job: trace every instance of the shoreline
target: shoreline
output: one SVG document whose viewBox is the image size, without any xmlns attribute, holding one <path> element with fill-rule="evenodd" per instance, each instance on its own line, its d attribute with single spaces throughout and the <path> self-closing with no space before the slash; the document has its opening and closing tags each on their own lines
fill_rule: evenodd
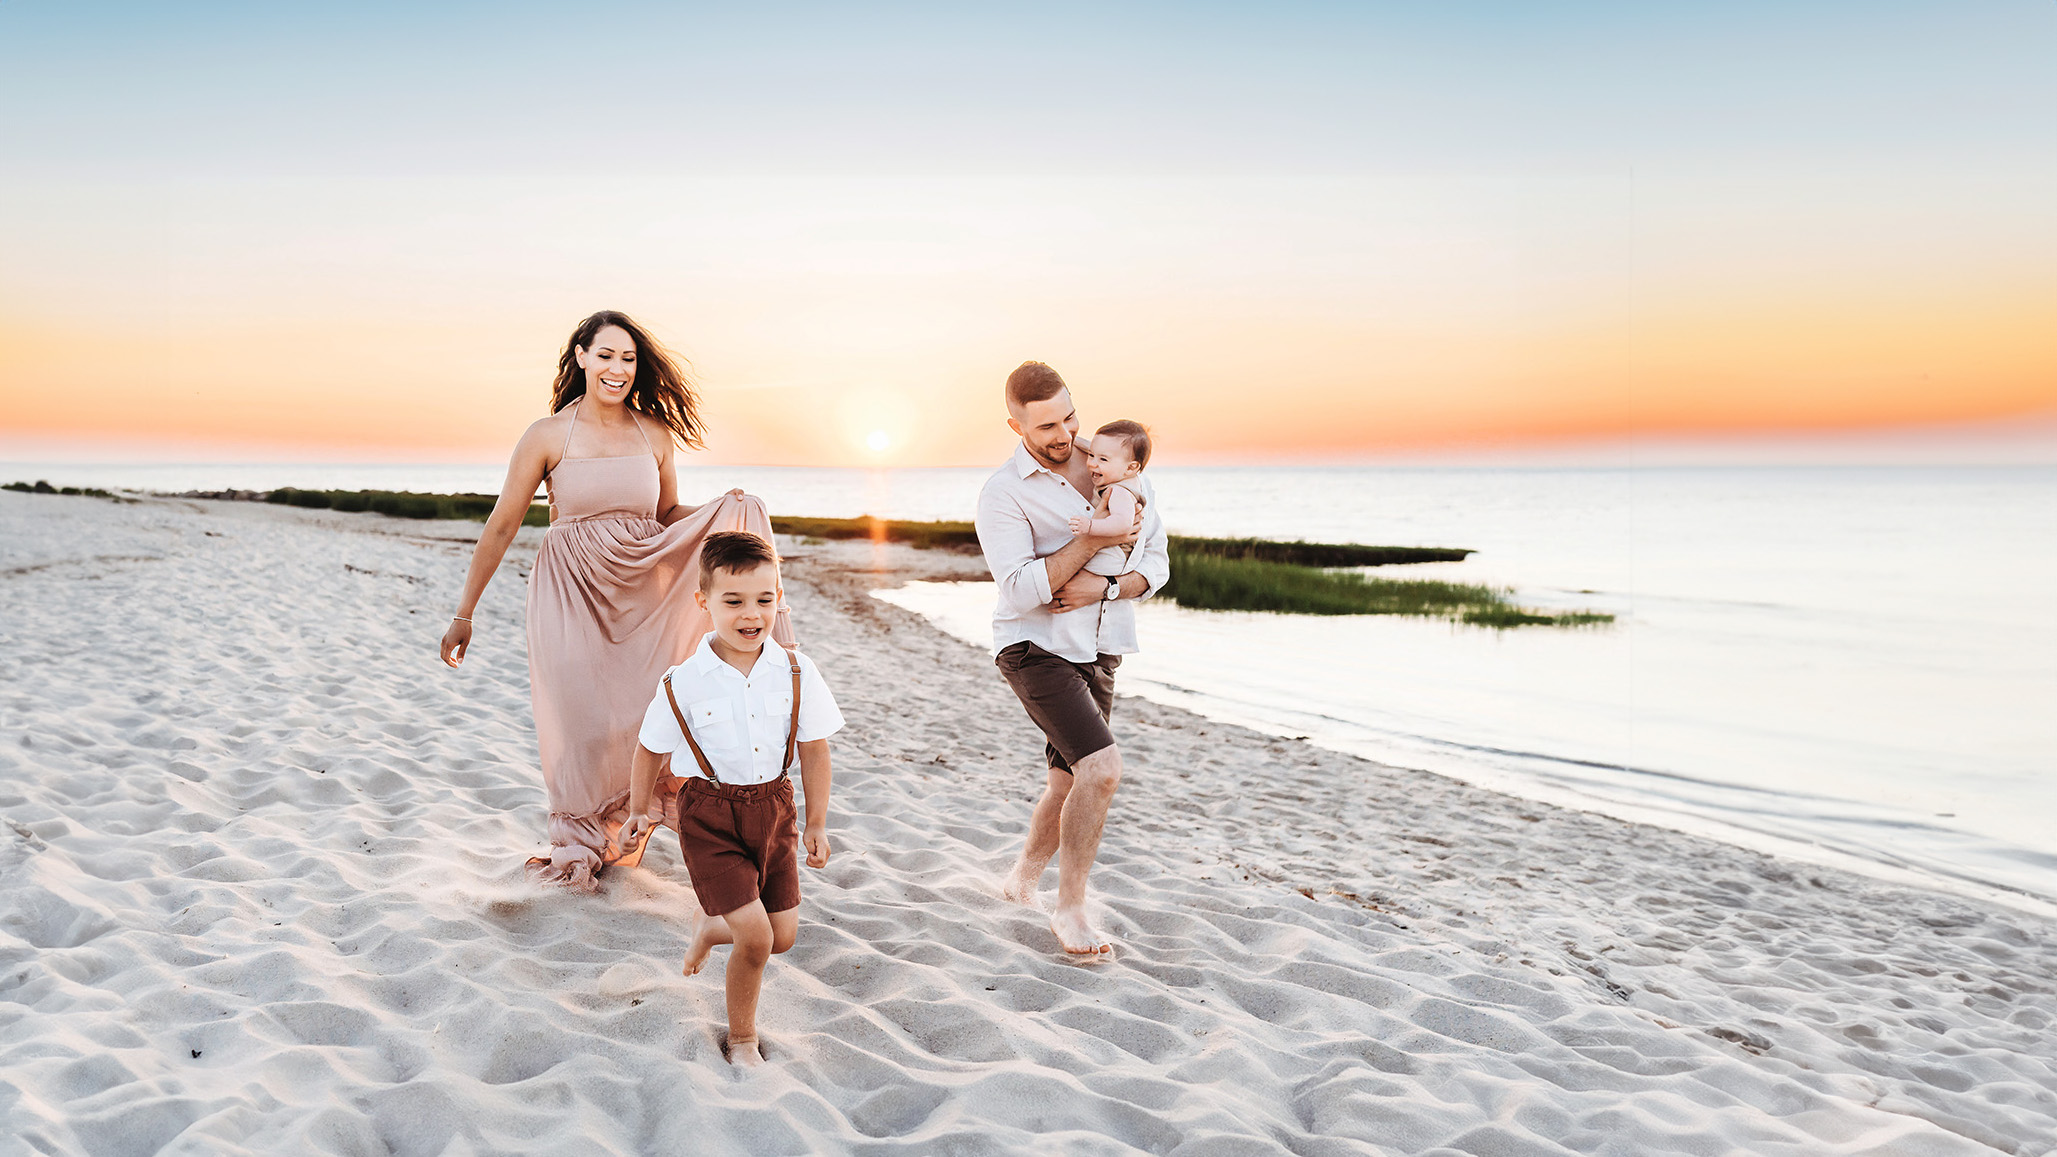
<svg viewBox="0 0 2057 1157">
<path fill-rule="evenodd" d="M 1744 826 L 1689 808 L 1666 808 L 1558 787 L 1520 775 L 1466 763 L 1455 767 L 1403 766 L 1508 797 L 1653 827 L 1816 866 L 1852 872 L 1894 885 L 1935 890 L 1978 902 L 2001 905 L 2040 918 L 2057 920 L 2057 892 L 2046 894 L 1960 872 L 1890 860 L 1796 836 Z M 857 523 L 912 530 L 911 534 L 882 535 L 875 530 L 861 541 L 898 548 L 902 556 L 892 569 L 877 573 L 886 590 L 917 581 L 973 582 L 991 580 L 982 566 L 955 567 L 922 561 L 928 553 L 976 558 L 976 551 L 947 532 L 970 523 L 775 515 L 782 544 L 799 547 L 848 543 L 861 537 L 850 529 Z M 89 488 L 33 489 L 19 483 L 0 487 L 23 494 L 91 498 L 131 503 L 139 501 L 232 502 L 330 511 L 267 498 L 267 491 L 240 490 L 167 492 Z M 1150 701 L 1264 735 L 1378 762 L 1381 756 L 1314 736 L 1296 734 L 1233 712 L 1210 712 L 1174 701 L 1183 688 L 1166 686 L 1167 695 L 1124 690 L 1121 695 Z M 459 526 L 483 522 L 483 516 L 441 520 L 353 506 L 334 513 L 380 515 L 394 525 L 370 528 L 368 533 L 394 533 L 444 522 Z M 1476 552 L 1440 548 L 1322 547 L 1315 548 L 1462 556 Z M 1188 539 L 1225 546 L 1304 547 L 1308 544 L 1243 540 Z M 547 521 L 529 521 L 522 526 L 523 541 L 539 541 Z M 927 628 L 948 635 L 949 631 L 910 611 Z M 449 499 L 453 495 L 429 494 L 431 499 Z"/>
<path fill-rule="evenodd" d="M 370 525 L 326 512 L 181 500 L 128 504 L 0 495 L 8 642 L 35 680 L 7 691 L 8 726 L 34 742 L 0 747 L 0 989 L 0 1057 L 28 1096 L 0 1106 L 12 1131 L 74 1153 L 110 1135 L 213 1138 L 225 1147 L 438 1151 L 461 1136 L 479 1151 L 571 1142 L 632 1151 L 695 1139 L 724 1154 L 763 1146 L 924 1151 L 974 1143 L 1012 1153 L 1092 1135 L 1109 1151 L 1503 1151 L 1739 1149 L 1757 1153 L 2044 1153 L 2057 1129 L 2057 1067 L 2042 1053 L 2057 1020 L 2057 923 L 2004 908 L 1523 799 L 1274 737 L 1125 695 L 1114 720 L 1130 766 L 1095 877 L 1097 915 L 1121 947 L 1108 968 L 1057 959 L 1039 917 L 993 894 L 1032 800 L 1039 743 L 983 652 L 870 595 L 883 582 L 970 572 L 964 557 L 863 543 L 782 544 L 800 638 L 829 676 L 851 725 L 837 741 L 836 860 L 805 881 L 801 945 L 767 977 L 765 1025 L 775 1071 L 734 1080 L 709 1037 L 720 985 L 676 978 L 683 878 L 666 843 L 653 866 L 612 876 L 598 902 L 526 887 L 518 863 L 542 839 L 517 582 L 542 532 L 526 529 L 480 609 L 481 641 L 461 673 L 434 664 L 432 620 L 460 582 L 475 524 Z M 662 1074 L 667 1099 L 621 1098 L 625 1072 Z"/>
<path fill-rule="evenodd" d="M 2057 892 L 2047 894 L 1961 872 L 1890 860 L 1800 837 L 1741 825 L 1689 808 L 1667 808 L 1559 787 L 1522 775 L 1463 763 L 1455 767 L 1400 766 L 1506 796 L 1715 841 L 1746 850 L 1869 876 L 1883 883 L 1936 890 L 1978 902 L 2002 905 L 2043 919 L 2057 919 Z M 895 532 L 885 536 L 874 529 L 865 540 L 960 557 L 977 553 L 949 533 L 970 523 L 779 515 L 778 537 L 787 545 L 849 542 L 862 537 L 850 528 L 863 522 Z M 255 503 L 330 511 L 328 506 L 307 507 L 267 498 L 267 492 L 247 490 L 115 491 L 89 487 L 35 489 L 17 482 L 0 488 L 25 494 L 96 498 L 118 502 L 158 501 Z M 1151 701 L 1265 735 L 1378 762 L 1382 756 L 1319 737 L 1296 734 L 1231 710 L 1211 712 L 1176 702 L 1177 694 L 1205 698 L 1168 684 L 1159 694 L 1125 690 L 1121 695 Z M 894 569 L 878 575 L 888 585 L 872 595 L 919 581 L 975 582 L 991 580 L 982 567 L 936 567 L 908 553 Z M 369 533 L 398 533 L 405 528 L 437 524 L 438 519 L 353 506 L 334 510 L 342 514 L 378 514 L 395 524 Z M 1463 556 L 1476 552 L 1441 548 L 1329 547 L 1314 544 L 1314 549 Z M 1296 548 L 1309 544 L 1244 540 L 1187 539 L 1222 546 Z M 547 529 L 547 521 L 529 521 L 521 528 L 525 539 Z M 442 520 L 458 525 L 483 522 L 481 516 Z M 944 628 L 911 611 L 927 628 L 950 634 Z M 480 496 L 429 494 L 431 500 Z"/>
</svg>

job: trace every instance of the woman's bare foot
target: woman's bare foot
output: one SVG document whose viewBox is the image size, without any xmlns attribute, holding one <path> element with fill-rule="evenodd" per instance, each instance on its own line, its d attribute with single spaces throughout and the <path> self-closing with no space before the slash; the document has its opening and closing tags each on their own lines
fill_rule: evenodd
<svg viewBox="0 0 2057 1157">
<path fill-rule="evenodd" d="M 729 1064 L 749 1068 L 759 1067 L 765 1063 L 758 1040 L 754 1037 L 745 1039 L 729 1038 L 723 1043 Z"/>
<path fill-rule="evenodd" d="M 683 975 L 694 976 L 700 972 L 709 958 L 714 947 L 722 942 L 718 937 L 718 919 L 699 916 L 694 920 L 694 935 L 684 958 Z"/>
<path fill-rule="evenodd" d="M 1113 949 L 1111 942 L 1092 928 L 1081 909 L 1060 908 L 1052 915 L 1051 928 L 1066 952 L 1072 955 L 1112 958 Z"/>
<path fill-rule="evenodd" d="M 1039 880 L 1041 873 L 1037 873 L 1037 878 L 1026 878 L 1018 866 L 1007 874 L 1003 880 L 1001 892 L 1005 899 L 1028 907 L 1040 909 L 1041 905 L 1038 894 Z"/>
</svg>

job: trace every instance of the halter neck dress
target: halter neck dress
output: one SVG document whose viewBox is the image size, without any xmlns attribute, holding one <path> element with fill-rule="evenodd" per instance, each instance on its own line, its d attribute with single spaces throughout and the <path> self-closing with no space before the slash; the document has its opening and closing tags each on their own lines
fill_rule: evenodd
<svg viewBox="0 0 2057 1157">
<path fill-rule="evenodd" d="M 529 872 L 541 879 L 591 891 L 606 864 L 637 864 L 648 841 L 624 856 L 617 835 L 626 819 L 630 769 L 641 721 L 665 671 L 690 655 L 712 623 L 694 601 L 700 550 L 708 533 L 741 529 L 772 540 L 771 522 L 760 498 L 723 494 L 669 527 L 656 520 L 660 473 L 645 431 L 647 454 L 603 457 L 563 458 L 544 476 L 553 516 L 529 578 L 527 632 L 533 710 L 547 799 L 550 855 L 529 860 Z M 679 781 L 667 773 L 660 777 L 657 797 L 671 820 Z M 794 643 L 788 610 L 780 607 L 772 635 L 782 645 Z M 567 450 L 578 416 L 575 408 L 564 441 Z"/>
</svg>

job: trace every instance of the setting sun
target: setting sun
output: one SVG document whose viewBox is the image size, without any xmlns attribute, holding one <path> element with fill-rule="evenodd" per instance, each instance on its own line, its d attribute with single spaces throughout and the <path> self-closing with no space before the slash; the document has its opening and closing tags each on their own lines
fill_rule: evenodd
<svg viewBox="0 0 2057 1157">
<path fill-rule="evenodd" d="M 891 445 L 892 439 L 884 430 L 874 430 L 865 438 L 865 446 L 874 453 L 882 453 Z"/>
</svg>

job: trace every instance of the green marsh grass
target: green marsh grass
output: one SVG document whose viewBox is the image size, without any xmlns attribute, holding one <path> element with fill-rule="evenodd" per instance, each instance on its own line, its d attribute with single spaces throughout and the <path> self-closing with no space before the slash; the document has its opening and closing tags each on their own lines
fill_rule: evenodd
<svg viewBox="0 0 2057 1157">
<path fill-rule="evenodd" d="M 1510 603 L 1507 590 L 1484 585 L 1431 580 L 1393 579 L 1249 557 L 1234 557 L 1182 548 L 1178 539 L 1171 540 L 1171 579 L 1160 593 L 1184 608 L 1328 615 L 1401 615 L 1448 619 L 1470 625 L 1498 629 L 1532 625 L 1585 626 L 1612 622 L 1614 616 L 1595 612 L 1552 614 L 1528 610 Z"/>
<path fill-rule="evenodd" d="M 39 480 L 33 484 L 19 481 L 0 487 L 5 490 L 26 493 L 99 497 L 119 500 L 118 496 L 104 489 L 88 487 L 54 487 L 45 480 Z"/>
<path fill-rule="evenodd" d="M 977 552 L 979 545 L 973 523 L 966 521 L 895 521 L 866 516 L 855 518 L 826 518 L 773 516 L 771 520 L 774 532 L 804 538 L 829 539 L 866 539 L 907 543 L 919 549 L 945 548 Z"/>
<path fill-rule="evenodd" d="M 1168 543 L 1171 551 L 1229 559 L 1239 559 L 1320 568 L 1382 566 L 1463 560 L 1475 551 L 1467 549 L 1432 547 L 1405 547 L 1270 541 L 1252 538 L 1232 539 L 1172 536 Z"/>
<path fill-rule="evenodd" d="M 1371 577 L 1347 568 L 1462 560 L 1474 551 L 1458 548 L 1381 546 L 1170 536 L 1172 579 L 1159 594 L 1192 609 L 1331 615 L 1402 615 L 1446 619 L 1493 630 L 1537 625 L 1567 627 L 1611 624 L 1613 615 L 1584 611 L 1548 613 L 1515 606 L 1505 588 L 1459 582 Z M 373 512 L 401 518 L 486 520 L 496 501 L 491 494 L 281 489 L 263 499 L 271 503 L 352 512 Z M 775 516 L 772 529 L 811 542 L 857 539 L 906 543 L 921 549 L 979 550 L 979 542 L 972 522 Z M 523 525 L 540 526 L 549 523 L 546 505 L 532 504 Z M 56 492 L 46 484 L 15 483 L 7 489 Z"/>
<path fill-rule="evenodd" d="M 379 491 L 322 490 L 282 488 L 271 492 L 264 500 L 270 503 L 317 509 L 332 509 L 343 512 L 371 512 L 399 518 L 486 521 L 497 500 L 495 496 L 475 493 L 426 493 Z M 544 526 L 548 524 L 548 507 L 540 503 L 532 503 L 523 520 L 523 526 Z"/>
</svg>

